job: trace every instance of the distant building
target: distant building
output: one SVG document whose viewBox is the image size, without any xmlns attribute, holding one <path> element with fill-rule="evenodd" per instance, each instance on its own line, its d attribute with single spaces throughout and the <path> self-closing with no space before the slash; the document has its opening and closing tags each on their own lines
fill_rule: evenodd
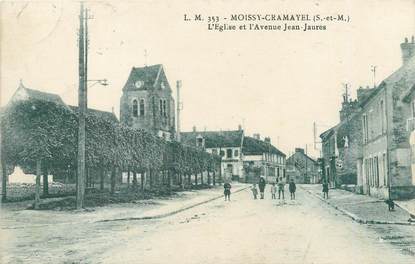
<svg viewBox="0 0 415 264">
<path fill-rule="evenodd" d="M 181 142 L 186 145 L 196 146 L 204 149 L 209 153 L 210 153 L 222 156 L 221 175 L 224 180 L 243 180 L 243 171 L 242 148 L 244 137 L 244 132 L 240 126 L 238 130 L 224 131 L 197 131 L 196 127 L 194 127 L 192 132 L 181 132 Z"/>
<path fill-rule="evenodd" d="M 296 148 L 294 153 L 287 159 L 286 164 L 286 171 L 288 181 L 292 179 L 297 183 L 320 183 L 319 171 L 319 167 L 316 161 L 305 153 L 304 149 L 300 148 Z"/>
<path fill-rule="evenodd" d="M 124 86 L 122 96 L 120 100 L 120 119 L 121 123 L 131 127 L 143 129 L 168 140 L 174 139 L 175 135 L 175 103 L 172 95 L 172 91 L 164 71 L 163 67 L 161 64 L 137 68 L 133 67 L 126 83 Z"/>
<path fill-rule="evenodd" d="M 281 177 L 284 181 L 286 178 L 286 160 L 285 162 L 286 155 L 271 144 L 271 140 L 268 136 L 262 141 L 259 134 L 254 134 L 254 137 L 244 137 L 242 150 L 243 158 L 244 177 L 243 178 L 244 182 L 254 183 L 258 183 L 260 176 L 264 176 L 267 182 L 276 182 Z"/>
</svg>

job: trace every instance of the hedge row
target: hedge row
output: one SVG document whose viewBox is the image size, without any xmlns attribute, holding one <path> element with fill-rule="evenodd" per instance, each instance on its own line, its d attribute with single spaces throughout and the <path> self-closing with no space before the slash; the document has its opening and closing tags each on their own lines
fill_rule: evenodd
<svg viewBox="0 0 415 264">
<path fill-rule="evenodd" d="M 1 115 L 2 142 L 4 159 L 7 165 L 12 167 L 19 166 L 25 171 L 34 172 L 36 161 L 40 160 L 47 166 L 50 171 L 66 169 L 70 166 L 75 167 L 77 163 L 78 112 L 69 107 L 51 102 L 31 99 L 14 103 L 5 109 Z M 127 127 L 100 114 L 96 111 L 88 111 L 86 118 L 86 163 L 88 167 L 97 168 L 110 168 L 115 166 L 125 170 L 141 171 L 146 169 L 165 170 L 172 170 L 178 173 L 192 173 L 214 169 L 220 163 L 220 157 L 207 153 L 203 150 L 183 145 L 177 142 L 169 142 L 157 137 L 146 131 Z"/>
</svg>

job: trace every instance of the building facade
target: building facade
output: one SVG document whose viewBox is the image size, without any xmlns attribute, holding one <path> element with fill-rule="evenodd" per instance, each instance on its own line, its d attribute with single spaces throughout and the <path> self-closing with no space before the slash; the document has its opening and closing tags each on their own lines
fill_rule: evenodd
<svg viewBox="0 0 415 264">
<path fill-rule="evenodd" d="M 259 179 L 261 176 L 265 177 L 266 181 L 270 183 L 276 183 L 279 178 L 286 180 L 286 155 L 271 144 L 271 140 L 268 136 L 262 141 L 259 134 L 255 134 L 252 138 L 247 136 L 244 138 L 242 152 L 243 154 L 244 182 L 251 183 L 258 183 Z"/>
<path fill-rule="evenodd" d="M 305 153 L 304 149 L 300 148 L 296 148 L 294 153 L 287 159 L 286 163 L 287 181 L 293 179 L 297 183 L 307 184 L 312 183 L 320 183 L 319 167 L 317 162 Z"/>
<path fill-rule="evenodd" d="M 139 129 L 143 129 L 153 133 L 167 140 L 172 140 L 175 136 L 175 103 L 172 95 L 172 91 L 162 65 L 161 64 L 137 68 L 133 67 L 128 78 L 122 90 L 123 92 L 120 101 L 120 122 L 125 125 Z"/>
<path fill-rule="evenodd" d="M 240 126 L 238 130 L 222 131 L 197 131 L 196 127 L 194 127 L 192 132 L 181 132 L 181 142 L 187 145 L 194 146 L 205 149 L 206 152 L 222 156 L 221 169 L 221 176 L 224 181 L 235 180 L 244 181 L 243 176 L 243 159 L 242 148 L 244 137 L 244 132 Z"/>
<path fill-rule="evenodd" d="M 361 165 L 360 163 L 363 182 L 363 192 L 367 194 L 383 198 L 391 197 L 393 199 L 400 198 L 415 197 L 415 190 L 412 172 L 412 163 L 413 155 L 411 152 L 411 143 L 410 139 L 412 131 L 413 108 L 412 104 L 413 100 L 412 90 L 415 83 L 415 42 L 413 36 L 410 43 L 407 38 L 401 45 L 403 63 L 401 67 L 382 82 L 361 105 L 362 109 L 361 118 L 363 134 L 363 155 Z"/>
</svg>

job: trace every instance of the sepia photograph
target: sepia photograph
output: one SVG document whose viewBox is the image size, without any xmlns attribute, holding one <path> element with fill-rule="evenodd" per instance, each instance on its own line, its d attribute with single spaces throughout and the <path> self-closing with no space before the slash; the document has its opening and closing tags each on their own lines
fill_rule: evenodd
<svg viewBox="0 0 415 264">
<path fill-rule="evenodd" d="M 377 264 L 415 263 L 415 0 L 256 0 L 83 0 L 5 0 L 0 2 L 0 263 L 94 263 L 195 264 Z"/>
</svg>

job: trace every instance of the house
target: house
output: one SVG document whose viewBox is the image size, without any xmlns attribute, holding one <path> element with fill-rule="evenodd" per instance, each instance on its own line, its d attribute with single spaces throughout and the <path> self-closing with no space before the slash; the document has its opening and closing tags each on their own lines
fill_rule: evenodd
<svg viewBox="0 0 415 264">
<path fill-rule="evenodd" d="M 122 95 L 120 101 L 120 122 L 125 125 L 135 128 L 143 129 L 168 140 L 175 139 L 175 103 L 172 96 L 172 92 L 162 64 L 142 67 L 133 67 L 127 80 L 122 90 Z"/>
<path fill-rule="evenodd" d="M 262 141 L 259 134 L 254 134 L 254 137 L 244 137 L 242 150 L 243 158 L 244 177 L 243 178 L 244 182 L 254 183 L 258 183 L 260 176 L 264 176 L 267 182 L 274 183 L 281 177 L 285 180 L 286 174 L 286 164 L 285 159 L 286 155 L 271 144 L 271 140 L 268 136 Z"/>
<path fill-rule="evenodd" d="M 340 186 L 344 184 L 350 184 L 357 185 L 357 190 L 361 190 L 362 183 L 362 179 L 358 177 L 359 173 L 359 168 L 357 165 L 362 156 L 362 124 L 360 116 L 361 112 L 361 108 L 360 103 L 368 98 L 373 89 L 360 87 L 357 91 L 357 99 L 351 100 L 346 92 L 343 97 L 342 107 L 339 112 L 340 122 L 335 126 L 322 133 L 320 137 L 322 140 L 322 157 L 321 162 L 323 179 L 327 181 L 332 188 Z"/>
<path fill-rule="evenodd" d="M 197 131 L 196 127 L 194 127 L 192 132 L 181 132 L 181 142 L 186 145 L 194 146 L 205 149 L 209 153 L 210 153 L 222 156 L 221 171 L 221 175 L 224 180 L 230 180 L 230 179 L 243 181 L 243 168 L 242 149 L 244 137 L 244 132 L 240 126 L 238 130 L 220 131 Z"/>
<path fill-rule="evenodd" d="M 380 83 L 366 99 L 361 102 L 361 117 L 363 136 L 362 158 L 358 165 L 363 183 L 363 193 L 383 198 L 391 197 L 393 199 L 415 197 L 415 192 L 414 179 L 412 171 L 414 155 L 411 151 L 411 136 L 413 136 L 413 119 L 414 115 L 413 106 L 413 88 L 415 84 L 415 42 L 413 36 L 410 43 L 407 38 L 401 45 L 402 57 L 403 62 L 401 67 Z"/>
<path fill-rule="evenodd" d="M 295 148 L 295 152 L 287 159 L 286 163 L 286 167 L 287 181 L 293 179 L 297 183 L 320 183 L 319 171 L 319 167 L 316 161 L 305 153 L 304 149 L 300 148 Z"/>
</svg>

